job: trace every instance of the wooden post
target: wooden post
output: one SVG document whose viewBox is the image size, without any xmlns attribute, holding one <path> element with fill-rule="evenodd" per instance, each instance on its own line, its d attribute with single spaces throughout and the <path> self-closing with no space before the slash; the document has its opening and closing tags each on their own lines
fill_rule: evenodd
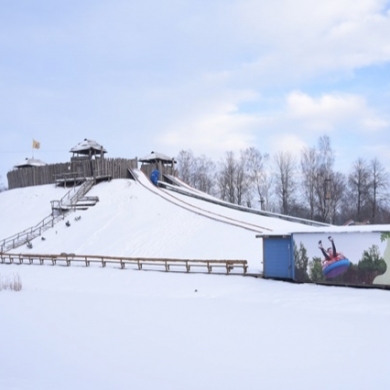
<svg viewBox="0 0 390 390">
<path fill-rule="evenodd" d="M 160 173 L 159 178 L 160 182 L 162 179 L 163 173 L 164 173 L 163 171 L 164 167 L 161 161 L 159 161 L 158 164 L 158 169 Z"/>
</svg>

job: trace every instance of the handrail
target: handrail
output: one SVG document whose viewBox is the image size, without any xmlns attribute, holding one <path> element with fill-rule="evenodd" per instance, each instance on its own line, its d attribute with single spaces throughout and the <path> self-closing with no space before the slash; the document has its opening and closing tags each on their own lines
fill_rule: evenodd
<svg viewBox="0 0 390 390">
<path fill-rule="evenodd" d="M 79 199 L 83 197 L 92 187 L 94 184 L 94 179 L 91 177 L 87 177 L 86 179 L 76 191 L 74 187 L 66 193 L 58 202 L 58 207 L 66 206 L 68 208 L 75 205 Z M 71 197 L 71 193 L 75 193 L 72 195 Z"/>
<path fill-rule="evenodd" d="M 62 215 L 54 216 L 50 215 L 40 222 L 47 221 L 43 223 L 40 223 L 34 227 L 32 227 L 7 238 L 1 241 L 0 247 L 0 251 L 6 251 L 15 248 L 28 242 L 36 237 L 41 235 L 45 231 L 49 228 L 54 226 L 57 221 L 64 218 Z"/>
<path fill-rule="evenodd" d="M 73 172 L 67 172 L 55 174 L 53 175 L 55 180 L 58 180 L 58 178 L 64 178 L 62 179 L 68 178 L 72 178 L 74 179 L 78 177 L 83 177 L 85 176 L 80 176 L 80 173 L 75 171 Z"/>
<path fill-rule="evenodd" d="M 0 245 L 0 249 L 3 251 L 7 243 L 11 242 L 15 243 L 16 240 L 23 239 L 21 245 L 31 239 L 35 237 L 33 233 L 42 228 L 48 225 L 49 222 L 52 222 L 55 217 L 51 214 L 32 227 L 26 229 L 2 240 Z M 71 192 L 75 190 L 73 188 L 65 194 L 59 201 L 55 201 L 61 205 L 65 198 L 69 197 Z M 10 247 L 14 249 L 14 246 Z M 24 237 L 24 239 L 21 238 Z"/>
<path fill-rule="evenodd" d="M 40 228 L 42 228 L 46 226 L 52 221 L 53 217 L 53 215 L 49 215 L 42 220 L 34 226 L 26 229 L 2 240 L 1 239 L 2 244 L 0 244 L 0 249 L 4 244 L 4 242 L 16 239 L 18 239 L 22 236 L 27 234 L 31 234 L 36 230 Z"/>
<path fill-rule="evenodd" d="M 65 219 L 63 214 L 55 216 L 52 214 L 46 217 L 36 225 L 21 232 L 15 234 L 0 241 L 0 252 L 2 252 L 15 248 L 28 242 L 36 237 L 41 235 L 43 231 L 47 230 L 49 227 L 53 227 L 56 222 L 60 219 Z M 69 211 L 90 189 L 94 184 L 94 178 L 86 178 L 86 180 L 76 191 L 73 188 L 69 191 L 58 201 L 52 201 L 52 209 L 53 207 L 53 202 L 58 202 L 58 207 L 65 210 L 65 206 Z M 66 198 L 69 198 L 69 203 L 65 204 Z M 70 194 L 75 191 L 72 197 Z"/>
</svg>

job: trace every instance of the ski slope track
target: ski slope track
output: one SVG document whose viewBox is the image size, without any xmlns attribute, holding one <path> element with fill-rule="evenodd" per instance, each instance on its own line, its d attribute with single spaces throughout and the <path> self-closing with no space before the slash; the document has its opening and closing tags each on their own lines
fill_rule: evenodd
<svg viewBox="0 0 390 390">
<path fill-rule="evenodd" d="M 133 175 L 136 179 L 143 187 L 157 195 L 170 202 L 189 211 L 193 212 L 213 220 L 250 230 L 257 233 L 261 233 L 265 231 L 273 231 L 267 228 L 266 227 L 244 222 L 236 219 L 227 217 L 221 214 L 209 211 L 200 207 L 198 207 L 181 199 L 169 192 L 153 185 L 145 175 L 142 171 L 132 170 Z"/>
<path fill-rule="evenodd" d="M 174 185 L 165 182 L 159 181 L 159 185 L 183 195 L 194 197 L 201 200 L 229 208 L 232 208 L 244 212 L 251 213 L 272 218 L 278 218 L 287 221 L 312 226 L 327 227 L 331 226 L 330 224 L 287 215 L 280 214 L 268 211 L 260 210 L 234 204 L 227 202 L 191 187 L 179 179 L 173 176 L 164 174 L 164 177 Z"/>
</svg>

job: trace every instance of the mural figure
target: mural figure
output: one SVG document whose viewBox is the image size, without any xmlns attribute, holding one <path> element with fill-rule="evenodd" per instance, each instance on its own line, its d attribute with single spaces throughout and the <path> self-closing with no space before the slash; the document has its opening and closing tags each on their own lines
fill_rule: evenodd
<svg viewBox="0 0 390 390">
<path fill-rule="evenodd" d="M 386 241 L 387 243 L 386 250 L 385 248 L 384 255 L 384 260 L 386 264 L 386 270 L 384 274 L 378 276 L 374 279 L 373 284 L 378 284 L 389 285 L 390 283 L 390 232 L 386 232 L 381 234 L 381 238 L 380 238 L 382 242 Z"/>
<path fill-rule="evenodd" d="M 318 246 L 325 258 L 322 262 L 323 273 L 326 278 L 333 278 L 342 274 L 347 271 L 350 265 L 350 261 L 345 257 L 343 253 L 337 252 L 333 238 L 330 235 L 328 238 L 332 245 L 333 246 L 326 250 L 323 248 L 322 241 L 319 241 Z"/>
</svg>

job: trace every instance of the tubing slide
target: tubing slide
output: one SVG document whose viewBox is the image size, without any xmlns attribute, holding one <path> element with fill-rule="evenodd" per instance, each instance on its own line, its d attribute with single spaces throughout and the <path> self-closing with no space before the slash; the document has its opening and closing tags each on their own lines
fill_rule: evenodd
<svg viewBox="0 0 390 390">
<path fill-rule="evenodd" d="M 314 226 L 332 226 L 329 224 L 310 220 L 266 211 L 254 209 L 243 206 L 232 204 L 219 199 L 200 191 L 193 188 L 188 185 L 179 179 L 175 177 L 170 175 L 164 174 L 164 177 L 173 184 L 159 181 L 158 184 L 170 190 L 175 191 L 181 194 L 189 196 L 205 201 L 220 205 L 221 206 L 268 217 L 277 218 L 292 222 Z"/>
<path fill-rule="evenodd" d="M 210 211 L 203 209 L 182 200 L 176 197 L 172 194 L 167 191 L 165 191 L 153 184 L 141 170 L 128 168 L 131 177 L 137 182 L 145 188 L 150 191 L 170 202 L 189 211 L 203 216 L 211 219 L 217 221 L 235 226 L 258 233 L 262 233 L 265 231 L 272 231 L 271 229 L 258 225 L 242 221 L 232 218 Z M 159 185 L 162 182 L 158 182 Z"/>
</svg>

